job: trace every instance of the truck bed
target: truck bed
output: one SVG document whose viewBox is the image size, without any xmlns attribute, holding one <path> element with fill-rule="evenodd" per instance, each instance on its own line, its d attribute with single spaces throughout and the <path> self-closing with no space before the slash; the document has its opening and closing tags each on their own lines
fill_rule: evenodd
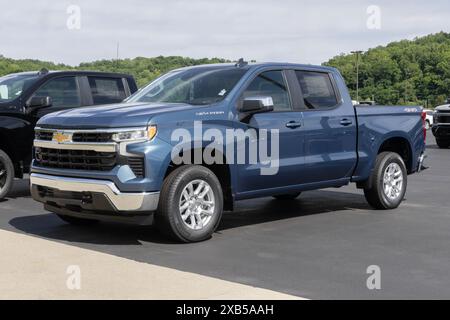
<svg viewBox="0 0 450 320">
<path fill-rule="evenodd" d="M 355 110 L 358 126 L 358 137 L 357 141 L 358 159 L 358 164 L 353 175 L 352 181 L 359 181 L 367 179 L 367 174 L 373 166 L 378 151 L 384 142 L 392 137 L 394 139 L 392 143 L 400 143 L 401 139 L 409 143 L 410 147 L 410 163 L 406 163 L 409 173 L 417 172 L 418 160 L 423 151 L 424 139 L 424 132 L 422 120 L 422 106 L 384 106 L 378 105 L 374 106 L 362 105 L 357 105 Z"/>
</svg>

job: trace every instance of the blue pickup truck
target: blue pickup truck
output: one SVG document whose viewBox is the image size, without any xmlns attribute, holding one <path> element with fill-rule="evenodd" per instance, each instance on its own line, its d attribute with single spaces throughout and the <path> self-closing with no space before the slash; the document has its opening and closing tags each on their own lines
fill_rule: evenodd
<svg viewBox="0 0 450 320">
<path fill-rule="evenodd" d="M 187 242 L 203 241 L 211 236 L 220 222 L 224 210 L 233 210 L 234 201 L 271 196 L 281 201 L 295 199 L 303 191 L 347 185 L 352 182 L 362 189 L 369 204 L 377 209 L 392 209 L 398 207 L 404 198 L 408 175 L 420 171 L 425 155 L 425 121 L 421 107 L 367 106 L 354 106 L 342 76 L 337 70 L 329 67 L 276 63 L 249 64 L 242 61 L 236 64 L 205 65 L 178 69 L 163 75 L 121 103 L 56 112 L 41 118 L 35 130 L 34 153 L 30 178 L 32 197 L 70 224 L 85 224 L 108 220 L 144 224 L 155 223 L 162 232 L 180 241 Z"/>
</svg>

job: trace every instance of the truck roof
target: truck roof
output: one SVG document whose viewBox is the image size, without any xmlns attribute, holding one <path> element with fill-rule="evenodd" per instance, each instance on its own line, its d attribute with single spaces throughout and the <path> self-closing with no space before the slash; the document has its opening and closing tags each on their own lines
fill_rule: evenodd
<svg viewBox="0 0 450 320">
<path fill-rule="evenodd" d="M 245 68 L 250 69 L 262 67 L 281 67 L 304 68 L 312 68 L 316 70 L 321 70 L 326 72 L 335 71 L 336 69 L 332 67 L 307 64 L 288 63 L 280 62 L 253 62 L 241 67 L 241 68 Z M 237 69 L 236 63 L 218 63 L 216 64 L 207 64 L 190 66 L 174 69 L 177 70 L 183 70 L 199 68 L 231 68 L 236 67 Z"/>
<path fill-rule="evenodd" d="M 81 75 L 79 74 L 88 75 L 99 75 L 108 76 L 108 75 L 112 76 L 127 77 L 131 77 L 131 75 L 122 73 L 108 72 L 95 71 L 85 70 L 49 70 L 44 72 L 40 71 L 30 71 L 8 74 L 8 76 L 21 75 L 40 75 L 42 76 L 59 74 L 72 75 Z"/>
<path fill-rule="evenodd" d="M 86 75 L 98 75 L 109 76 L 131 77 L 131 75 L 122 73 L 108 72 L 97 71 L 83 70 L 49 70 L 43 73 L 40 71 L 31 71 L 15 73 L 10 74 L 7 76 L 22 75 L 36 75 L 41 73 L 42 76 L 59 74 L 72 75 L 77 75 L 81 74 Z M 325 72 L 335 71 L 336 69 L 331 67 L 306 64 L 287 63 L 281 62 L 252 62 L 240 68 L 253 69 L 253 68 L 266 67 L 277 67 L 308 68 L 312 68 L 316 70 L 321 70 Z M 216 64 L 207 64 L 190 66 L 178 68 L 173 70 L 185 70 L 199 68 L 237 68 L 236 63 L 218 63 Z"/>
</svg>

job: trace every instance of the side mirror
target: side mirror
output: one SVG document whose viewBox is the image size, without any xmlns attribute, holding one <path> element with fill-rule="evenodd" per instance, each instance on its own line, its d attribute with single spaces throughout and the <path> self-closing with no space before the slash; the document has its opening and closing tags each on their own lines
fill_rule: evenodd
<svg viewBox="0 0 450 320">
<path fill-rule="evenodd" d="M 251 114 L 267 112 L 273 111 L 274 107 L 273 101 L 272 97 L 268 96 L 262 96 L 258 97 L 249 97 L 244 99 L 242 103 L 242 105 L 239 111 L 243 113 Z"/>
<path fill-rule="evenodd" d="M 38 96 L 34 96 L 27 101 L 26 106 L 28 107 L 35 108 L 39 108 L 48 107 L 52 105 L 52 101 L 51 97 L 47 96 L 46 97 Z"/>
</svg>

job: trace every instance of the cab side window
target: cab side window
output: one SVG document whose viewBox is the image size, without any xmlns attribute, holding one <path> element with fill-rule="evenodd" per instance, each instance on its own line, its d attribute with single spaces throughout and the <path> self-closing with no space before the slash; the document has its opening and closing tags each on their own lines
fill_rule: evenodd
<svg viewBox="0 0 450 320">
<path fill-rule="evenodd" d="M 95 77 L 88 77 L 94 104 L 97 105 L 102 104 L 117 103 L 123 101 L 126 97 L 125 89 L 121 78 Z"/>
<path fill-rule="evenodd" d="M 75 77 L 63 77 L 50 80 L 43 85 L 37 90 L 35 92 L 33 96 L 45 97 L 48 96 L 52 98 L 52 102 L 53 106 L 57 107 L 61 107 L 68 108 L 77 107 L 81 106 L 81 100 L 77 82 Z"/>
<path fill-rule="evenodd" d="M 292 111 L 289 95 L 286 83 L 284 79 L 282 71 L 268 71 L 260 74 L 255 78 L 243 93 L 243 98 L 262 96 L 268 96 L 272 97 L 274 105 L 274 112 Z"/>
<path fill-rule="evenodd" d="M 301 88 L 304 100 L 305 106 L 309 109 L 321 110 L 322 109 L 328 109 L 332 108 L 338 104 L 338 100 L 329 74 L 321 72 L 299 71 L 295 72 Z"/>
</svg>

